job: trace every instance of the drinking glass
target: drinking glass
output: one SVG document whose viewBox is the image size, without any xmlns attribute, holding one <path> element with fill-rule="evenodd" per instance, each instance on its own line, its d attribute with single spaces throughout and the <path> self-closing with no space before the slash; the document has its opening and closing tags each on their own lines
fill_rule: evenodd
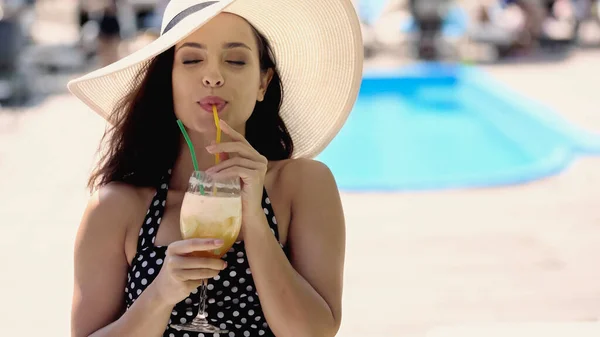
<svg viewBox="0 0 600 337">
<path fill-rule="evenodd" d="M 181 207 L 180 228 L 183 239 L 199 238 L 208 239 L 220 239 L 224 242 L 222 246 L 216 249 L 207 251 L 198 251 L 190 254 L 190 256 L 208 258 L 221 258 L 233 245 L 237 239 L 241 228 L 242 205 L 240 192 L 241 190 L 239 178 L 215 179 L 201 171 L 194 171 L 191 176 L 188 185 Z M 207 290 L 208 280 L 203 280 L 200 290 L 200 304 L 198 314 L 192 321 L 185 324 L 172 324 L 173 329 L 205 333 L 227 333 L 228 331 L 220 329 L 208 323 L 206 308 Z"/>
</svg>

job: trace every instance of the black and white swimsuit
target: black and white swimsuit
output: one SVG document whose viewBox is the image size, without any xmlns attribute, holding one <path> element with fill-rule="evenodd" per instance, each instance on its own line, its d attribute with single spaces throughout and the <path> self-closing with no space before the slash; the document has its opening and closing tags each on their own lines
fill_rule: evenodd
<svg viewBox="0 0 600 337">
<path fill-rule="evenodd" d="M 219 328 L 228 330 L 228 334 L 208 334 L 180 331 L 167 327 L 162 337 L 200 337 L 227 336 L 235 337 L 266 336 L 274 336 L 265 319 L 256 289 L 246 254 L 244 242 L 236 242 L 223 258 L 229 266 L 213 279 L 209 281 L 207 295 L 207 312 L 209 321 Z M 128 272 L 128 279 L 125 295 L 127 310 L 155 278 L 158 274 L 165 258 L 167 246 L 158 246 L 154 245 L 166 204 L 171 171 L 163 178 L 150 205 L 139 235 L 136 255 Z M 191 321 L 199 312 L 200 293 L 197 288 L 189 296 L 174 307 L 170 318 L 169 323 L 185 323 Z M 269 199 L 264 189 L 262 205 L 270 227 L 277 240 L 279 241 L 277 222 Z"/>
</svg>

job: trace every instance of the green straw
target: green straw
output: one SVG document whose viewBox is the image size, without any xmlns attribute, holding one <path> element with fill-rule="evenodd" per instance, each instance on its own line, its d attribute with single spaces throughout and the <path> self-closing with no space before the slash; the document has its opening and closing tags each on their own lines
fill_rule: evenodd
<svg viewBox="0 0 600 337">
<path fill-rule="evenodd" d="M 192 157 L 193 164 L 195 171 L 199 171 L 197 160 L 194 148 L 190 138 L 185 128 L 180 120 L 177 120 L 177 123 L 186 141 Z M 203 196 L 204 194 L 204 188 L 202 184 L 200 184 L 200 191 Z"/>
</svg>

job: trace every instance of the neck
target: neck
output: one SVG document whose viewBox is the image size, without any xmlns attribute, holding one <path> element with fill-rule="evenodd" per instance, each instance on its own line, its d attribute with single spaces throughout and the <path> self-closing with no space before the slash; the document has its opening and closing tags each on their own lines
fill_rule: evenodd
<svg viewBox="0 0 600 337">
<path fill-rule="evenodd" d="M 185 191 L 190 177 L 194 169 L 191 153 L 185 138 L 181 134 L 180 139 L 179 153 L 174 166 L 171 179 L 170 188 L 174 190 Z M 203 171 L 215 165 L 215 155 L 208 153 L 205 147 L 216 141 L 216 131 L 201 133 L 188 130 L 188 134 L 194 149 L 198 166 L 198 170 Z M 221 142 L 227 142 L 231 141 L 230 137 L 221 132 Z M 243 131 L 243 128 L 237 132 Z"/>
</svg>

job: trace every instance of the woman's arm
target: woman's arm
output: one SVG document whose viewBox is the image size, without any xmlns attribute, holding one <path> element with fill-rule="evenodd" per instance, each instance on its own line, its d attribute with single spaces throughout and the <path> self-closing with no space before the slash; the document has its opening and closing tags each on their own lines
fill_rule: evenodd
<svg viewBox="0 0 600 337">
<path fill-rule="evenodd" d="M 124 314 L 124 290 L 126 286 L 128 264 L 124 249 L 127 224 L 134 220 L 135 211 L 140 207 L 137 195 L 133 188 L 122 185 L 110 184 L 93 195 L 88 204 L 78 231 L 75 245 L 74 268 L 75 274 L 71 324 L 71 336 L 76 337 L 141 336 L 145 337 L 162 336 L 167 325 L 172 308 L 166 305 L 156 295 L 151 284 L 141 295 L 128 311 Z"/>
<path fill-rule="evenodd" d="M 262 210 L 257 214 L 253 223 L 245 225 L 244 237 L 248 258 L 265 316 L 272 330 L 278 337 L 297 336 L 335 336 L 341 323 L 343 274 L 345 251 L 345 226 L 343 212 L 338 190 L 331 172 L 323 163 L 309 160 L 293 160 L 283 167 L 278 183 L 292 193 L 291 207 L 292 214 L 288 237 L 291 256 L 289 261 L 271 232 Z"/>
</svg>

